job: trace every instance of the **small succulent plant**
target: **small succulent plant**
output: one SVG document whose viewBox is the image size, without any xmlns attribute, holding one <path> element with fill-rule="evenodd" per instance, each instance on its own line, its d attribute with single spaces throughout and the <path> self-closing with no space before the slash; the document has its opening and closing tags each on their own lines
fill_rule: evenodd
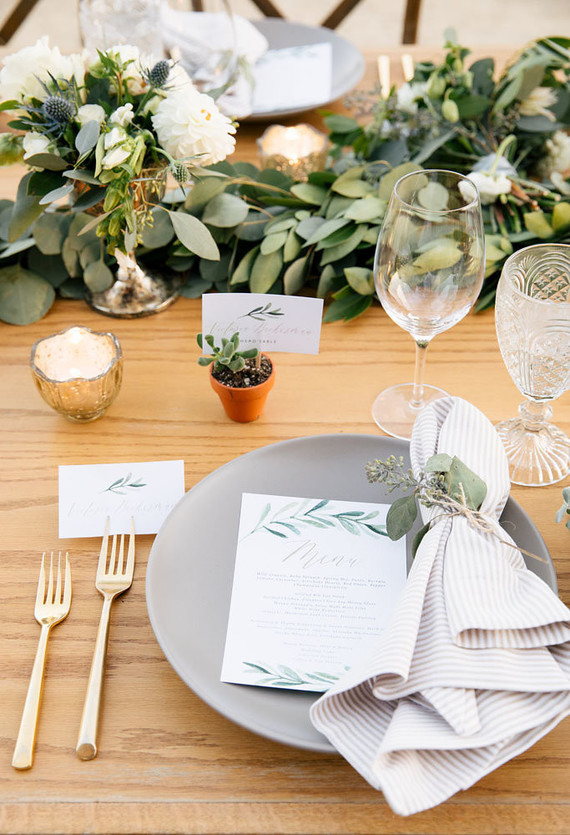
<svg viewBox="0 0 570 835">
<path fill-rule="evenodd" d="M 204 337 L 200 332 L 197 337 L 198 344 L 202 350 L 204 341 L 212 349 L 212 354 L 203 356 L 198 359 L 198 365 L 207 366 L 214 363 L 214 371 L 226 367 L 233 372 L 240 372 L 245 368 L 246 360 L 255 358 L 259 355 L 259 351 L 256 347 L 242 351 L 238 351 L 239 343 L 239 332 L 235 332 L 230 339 L 222 337 L 222 343 L 220 348 L 215 345 L 213 334 L 209 334 Z"/>
</svg>

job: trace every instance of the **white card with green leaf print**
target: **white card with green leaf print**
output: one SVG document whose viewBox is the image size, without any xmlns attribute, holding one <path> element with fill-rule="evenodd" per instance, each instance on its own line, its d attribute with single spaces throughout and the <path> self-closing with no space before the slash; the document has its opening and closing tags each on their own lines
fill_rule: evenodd
<svg viewBox="0 0 570 835">
<path fill-rule="evenodd" d="M 226 682 L 320 692 L 327 690 L 380 635 L 389 618 L 396 600 L 406 581 L 406 548 L 404 539 L 394 543 L 386 536 L 385 519 L 389 505 L 358 502 L 243 493 L 233 585 L 221 679 Z"/>
</svg>

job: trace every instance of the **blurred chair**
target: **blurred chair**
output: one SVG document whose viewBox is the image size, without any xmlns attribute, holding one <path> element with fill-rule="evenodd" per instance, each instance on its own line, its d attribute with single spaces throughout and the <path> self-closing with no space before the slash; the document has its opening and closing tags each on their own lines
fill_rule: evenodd
<svg viewBox="0 0 570 835">
<path fill-rule="evenodd" d="M 6 45 L 39 0 L 19 0 L 3 24 L 0 30 L 0 45 Z M 416 43 L 421 0 L 406 0 L 402 38 L 402 44 L 411 44 Z M 321 25 L 334 30 L 355 7 L 362 0 L 341 0 L 326 18 Z M 283 18 L 283 13 L 269 0 L 251 0 L 265 16 Z M 200 11 L 203 7 L 202 0 L 192 0 L 193 10 Z"/>
</svg>

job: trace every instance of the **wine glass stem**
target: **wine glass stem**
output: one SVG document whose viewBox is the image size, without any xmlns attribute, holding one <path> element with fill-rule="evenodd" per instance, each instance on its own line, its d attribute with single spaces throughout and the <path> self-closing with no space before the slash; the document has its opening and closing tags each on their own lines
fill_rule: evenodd
<svg viewBox="0 0 570 835">
<path fill-rule="evenodd" d="M 519 413 L 526 430 L 536 432 L 545 427 L 552 414 L 552 408 L 549 403 L 527 400 L 519 405 Z"/>
<path fill-rule="evenodd" d="M 430 341 L 416 341 L 414 378 L 412 396 L 410 406 L 415 409 L 420 409 L 423 404 L 423 389 L 424 373 L 427 350 Z"/>
</svg>

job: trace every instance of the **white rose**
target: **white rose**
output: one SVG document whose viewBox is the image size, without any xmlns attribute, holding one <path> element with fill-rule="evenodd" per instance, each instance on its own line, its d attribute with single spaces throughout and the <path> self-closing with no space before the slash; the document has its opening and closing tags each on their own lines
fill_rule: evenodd
<svg viewBox="0 0 570 835">
<path fill-rule="evenodd" d="M 57 80 L 63 79 L 70 80 L 73 76 L 78 87 L 83 85 L 85 68 L 83 56 L 78 54 L 64 56 L 57 47 L 50 48 L 47 36 L 43 36 L 34 46 L 25 47 L 17 52 L 4 58 L 4 65 L 0 73 L 0 100 L 14 100 L 23 101 L 32 98 L 45 99 L 46 94 L 40 82 L 51 84 L 51 75 Z"/>
<path fill-rule="evenodd" d="M 125 147 L 118 146 L 111 149 L 102 159 L 102 169 L 112 169 L 126 161 L 129 158 L 131 151 Z"/>
<path fill-rule="evenodd" d="M 176 159 L 185 159 L 196 157 L 199 165 L 206 166 L 222 160 L 234 151 L 236 128 L 226 116 L 222 115 L 212 98 L 205 94 L 200 93 L 193 87 L 185 87 L 171 92 L 162 100 L 152 121 L 162 148 Z"/>
<path fill-rule="evenodd" d="M 105 135 L 104 144 L 105 149 L 110 149 L 123 142 L 127 137 L 127 135 L 123 128 L 117 127 L 113 127 L 111 131 Z"/>
<path fill-rule="evenodd" d="M 546 117 L 551 121 L 555 121 L 556 117 L 548 108 L 557 102 L 557 96 L 553 89 L 549 87 L 536 87 L 520 104 L 520 114 L 524 116 L 534 116 L 541 115 Z"/>
<path fill-rule="evenodd" d="M 479 172 L 473 171 L 466 176 L 478 187 L 482 205 L 487 205 L 495 202 L 499 195 L 510 193 L 512 185 L 510 180 L 505 174 L 501 173 Z"/>
<path fill-rule="evenodd" d="M 83 125 L 90 121 L 94 121 L 100 124 L 105 120 L 106 114 L 104 109 L 100 105 L 94 104 L 87 104 L 80 107 L 77 112 L 76 119 L 81 125 Z"/>
<path fill-rule="evenodd" d="M 111 124 L 120 126 L 124 128 L 134 119 L 133 104 L 128 103 L 119 107 L 110 115 L 109 120 Z"/>
<path fill-rule="evenodd" d="M 404 112 L 411 114 L 415 114 L 418 108 L 417 99 L 423 99 L 427 89 L 427 82 L 419 82 L 409 83 L 405 82 L 397 91 L 397 107 Z"/>
<path fill-rule="evenodd" d="M 24 135 L 23 140 L 23 144 L 24 154 L 23 159 L 25 160 L 35 155 L 43 153 L 51 153 L 51 141 L 43 134 L 31 131 Z"/>
</svg>

